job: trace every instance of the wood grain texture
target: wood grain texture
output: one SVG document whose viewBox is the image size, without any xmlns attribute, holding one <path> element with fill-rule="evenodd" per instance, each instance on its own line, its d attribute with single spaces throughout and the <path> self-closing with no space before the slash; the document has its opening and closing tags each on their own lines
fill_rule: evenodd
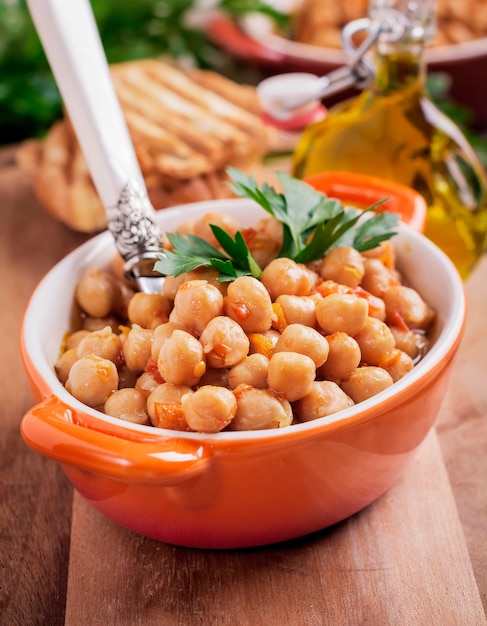
<svg viewBox="0 0 487 626">
<path fill-rule="evenodd" d="M 251 624 L 255 626 L 276 626 L 289 623 L 310 626 L 325 624 L 375 624 L 479 626 L 486 622 L 458 516 L 436 437 L 433 431 L 419 451 L 399 484 L 364 511 L 328 530 L 297 540 L 263 548 L 228 551 L 205 551 L 168 546 L 124 531 L 102 517 L 79 496 L 75 496 L 66 619 L 67 626 L 86 624 L 103 626 L 140 625 L 214 625 Z"/>
<path fill-rule="evenodd" d="M 69 553 L 72 488 L 59 467 L 27 448 L 18 433 L 21 416 L 32 404 L 32 398 L 22 367 L 19 349 L 19 336 L 22 313 L 36 284 L 54 262 L 80 243 L 80 238 L 67 233 L 58 223 L 48 219 L 34 200 L 27 182 L 8 159 L 7 166 L 0 168 L 0 256 L 1 282 L 0 327 L 2 331 L 2 356 L 0 360 L 0 407 L 2 423 L 0 434 L 0 622 L 5 625 L 48 624 L 52 626 L 64 623 L 65 600 Z"/>
<path fill-rule="evenodd" d="M 87 238 L 70 231 L 43 212 L 34 199 L 27 181 L 15 168 L 12 151 L 0 153 L 0 267 L 2 274 L 0 322 L 2 328 L 0 461 L 0 625 L 160 625 L 322 625 L 481 626 L 486 624 L 487 564 L 487 383 L 487 334 L 484 327 L 487 308 L 487 258 L 482 261 L 466 286 L 470 304 L 466 335 L 457 358 L 450 388 L 439 416 L 437 434 L 432 433 L 413 460 L 400 483 L 363 512 L 329 530 L 285 544 L 255 549 L 218 552 L 177 548 L 134 535 L 103 518 L 76 494 L 57 465 L 26 448 L 19 434 L 20 418 L 33 401 L 22 368 L 18 342 L 22 313 L 37 282 L 63 256 Z M 267 170 L 282 169 L 282 165 L 271 164 Z"/>
</svg>

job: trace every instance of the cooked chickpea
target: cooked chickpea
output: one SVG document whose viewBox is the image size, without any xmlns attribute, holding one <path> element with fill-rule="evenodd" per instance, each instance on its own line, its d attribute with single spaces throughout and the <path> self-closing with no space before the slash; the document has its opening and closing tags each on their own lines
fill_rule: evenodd
<svg viewBox="0 0 487 626">
<path fill-rule="evenodd" d="M 72 395 L 85 404 L 92 407 L 98 407 L 103 405 L 108 396 L 118 388 L 118 373 L 115 364 L 111 361 L 92 354 L 80 358 L 74 363 L 70 370 L 67 385 Z"/>
<path fill-rule="evenodd" d="M 380 364 L 391 376 L 394 382 L 395 382 L 401 378 L 407 373 L 413 369 L 414 363 L 411 357 L 407 354 L 399 349 L 395 349 L 392 354 L 389 360 Z"/>
<path fill-rule="evenodd" d="M 391 324 L 390 329 L 395 339 L 396 347 L 409 355 L 413 359 L 415 359 L 426 352 L 429 342 L 428 337 L 421 332 L 410 330 L 392 325 Z"/>
<path fill-rule="evenodd" d="M 330 381 L 315 381 L 312 386 L 310 393 L 296 402 L 294 406 L 294 410 L 299 420 L 304 421 L 309 421 L 333 414 L 354 405 L 354 401 L 334 382 Z"/>
<path fill-rule="evenodd" d="M 293 260 L 286 258 L 276 258 L 268 264 L 263 271 L 260 279 L 271 296 L 272 301 L 276 300 L 278 296 L 285 294 L 290 295 L 304 296 L 309 294 L 313 286 L 313 281 L 309 270 L 303 265 L 295 263 Z"/>
<path fill-rule="evenodd" d="M 316 306 L 316 299 L 308 296 L 298 296 L 282 294 L 276 300 L 276 304 L 280 305 L 287 323 L 288 324 L 293 324 L 297 323 L 305 325 L 305 326 L 314 327 L 316 323 L 316 316 L 315 312 Z"/>
<path fill-rule="evenodd" d="M 128 333 L 123 345 L 122 350 L 126 365 L 130 371 L 137 373 L 141 373 L 144 369 L 151 354 L 151 350 L 153 341 L 153 331 L 142 327 L 134 323 Z"/>
<path fill-rule="evenodd" d="M 283 352 L 294 352 L 306 355 L 312 359 L 316 368 L 320 367 L 327 359 L 329 351 L 329 346 L 326 338 L 313 328 L 299 324 L 290 324 L 283 331 L 278 340 L 274 349 L 274 353 Z"/>
<path fill-rule="evenodd" d="M 353 337 L 362 327 L 368 315 L 368 305 L 365 299 L 356 296 L 352 294 L 333 293 L 317 301 L 316 310 L 316 318 L 319 325 L 328 335 L 337 332 L 344 332 Z"/>
<path fill-rule="evenodd" d="M 107 326 L 100 330 L 92 332 L 82 338 L 76 349 L 79 358 L 92 354 L 96 355 L 109 360 L 115 363 L 119 362 L 122 347 L 119 335 L 115 334 L 109 326 Z"/>
<path fill-rule="evenodd" d="M 270 388 L 284 397 L 290 402 L 300 399 L 309 393 L 316 375 L 316 369 L 313 360 L 308 356 L 292 352 L 278 352 L 271 357 L 268 370 L 268 384 Z"/>
<path fill-rule="evenodd" d="M 183 431 L 189 429 L 188 425 L 185 418 L 182 406 L 182 402 L 185 397 L 194 393 L 190 387 L 185 385 L 176 385 L 168 383 L 163 383 L 151 392 L 147 399 L 147 409 L 151 422 L 155 427 L 166 428 Z"/>
<path fill-rule="evenodd" d="M 215 247 L 220 248 L 220 245 L 214 235 L 210 225 L 216 225 L 225 231 L 234 238 L 236 232 L 241 229 L 237 220 L 228 214 L 220 212 L 210 212 L 203 215 L 193 223 L 193 234 L 204 239 Z"/>
<path fill-rule="evenodd" d="M 159 374 L 157 370 L 157 372 L 150 371 L 152 372 L 143 372 L 136 380 L 135 384 L 135 388 L 141 392 L 146 397 L 151 393 L 162 383 L 162 379 Z"/>
<path fill-rule="evenodd" d="M 358 344 L 361 352 L 361 361 L 369 365 L 381 365 L 383 361 L 389 360 L 395 347 L 395 339 L 387 324 L 375 318 L 369 316 L 360 330 L 353 337 Z"/>
<path fill-rule="evenodd" d="M 227 368 L 237 364 L 247 356 L 250 343 L 248 338 L 242 328 L 238 323 L 226 316 L 219 316 L 212 319 L 204 329 L 200 336 L 200 340 L 208 365 L 214 368 Z"/>
<path fill-rule="evenodd" d="M 230 369 L 228 376 L 228 385 L 234 390 L 239 384 L 245 384 L 257 388 L 267 388 L 267 378 L 269 363 L 269 358 L 260 353 L 256 353 L 246 357 L 245 359 Z"/>
<path fill-rule="evenodd" d="M 149 418 L 146 409 L 146 398 L 141 392 L 133 388 L 125 388 L 113 392 L 106 400 L 104 406 L 104 412 L 107 414 L 135 424 L 149 424 Z"/>
<path fill-rule="evenodd" d="M 178 290 L 174 302 L 174 307 L 169 319 L 181 324 L 199 336 L 210 320 L 223 314 L 223 297 L 220 291 L 213 285 L 204 280 L 191 280 L 182 284 Z"/>
<path fill-rule="evenodd" d="M 115 316 L 111 316 L 100 318 L 88 316 L 83 319 L 82 324 L 82 329 L 91 332 L 101 330 L 107 326 L 109 326 L 115 334 L 119 330 L 120 322 Z"/>
<path fill-rule="evenodd" d="M 237 403 L 237 410 L 235 415 L 229 426 L 229 430 L 236 430 L 240 431 L 279 428 L 291 425 L 293 420 L 293 415 L 290 403 L 269 390 L 263 389 L 256 389 L 246 385 L 241 385 L 234 390 Z"/>
<path fill-rule="evenodd" d="M 264 268 L 273 260 L 277 257 L 281 244 L 275 237 L 264 229 L 254 228 L 256 229 L 246 229 L 243 234 L 248 247 L 252 255 L 260 268 Z M 282 240 L 282 224 L 281 227 L 281 235 L 280 239 Z"/>
<path fill-rule="evenodd" d="M 384 301 L 382 299 L 367 292 L 366 300 L 368 304 L 368 315 L 382 321 L 386 321 L 386 310 Z"/>
<path fill-rule="evenodd" d="M 356 369 L 349 378 L 341 383 L 341 387 L 345 393 L 349 395 L 356 404 L 373 396 L 389 387 L 393 384 L 393 380 L 390 374 L 382 368 L 374 366 L 364 366 Z"/>
<path fill-rule="evenodd" d="M 430 325 L 434 317 L 434 313 L 431 308 L 427 305 L 417 291 L 409 287 L 403 286 L 395 286 L 386 291 L 383 297 L 385 303 L 388 318 L 393 323 L 395 313 L 399 314 L 409 328 L 418 329 L 427 329 Z"/>
<path fill-rule="evenodd" d="M 258 280 L 250 276 L 243 276 L 238 278 L 229 285 L 227 290 L 227 294 L 224 299 L 224 310 L 225 314 L 240 325 L 246 333 L 254 332 L 261 333 L 270 329 L 273 317 L 273 312 L 271 299 L 267 290 L 263 284 Z"/>
<path fill-rule="evenodd" d="M 397 279 L 392 273 L 379 259 L 373 258 L 364 258 L 364 274 L 361 285 L 365 290 L 374 295 L 381 298 L 388 289 L 397 284 Z"/>
<path fill-rule="evenodd" d="M 361 354 L 360 349 L 355 339 L 342 332 L 338 332 L 327 336 L 329 351 L 327 359 L 323 365 L 317 371 L 318 377 L 338 382 L 349 377 L 355 369 L 359 366 L 361 359 Z"/>
<path fill-rule="evenodd" d="M 73 348 L 77 348 L 82 339 L 83 339 L 89 335 L 90 331 L 86 330 L 79 330 L 70 334 L 66 341 L 66 349 L 68 350 Z"/>
<path fill-rule="evenodd" d="M 163 323 L 168 321 L 168 317 L 173 303 L 167 298 L 160 294 L 152 293 L 147 293 L 137 292 L 130 300 L 127 311 L 130 322 L 138 325 L 143 328 L 153 329 Z"/>
<path fill-rule="evenodd" d="M 170 275 L 165 277 L 162 288 L 162 295 L 171 301 L 174 301 L 178 290 L 181 285 L 189 280 L 189 273 L 183 273 L 177 276 L 172 276 Z"/>
<path fill-rule="evenodd" d="M 164 381 L 177 385 L 183 385 L 192 386 L 197 384 L 199 380 L 205 372 L 206 368 L 202 344 L 194 337 L 185 331 L 179 330 L 175 330 L 170 337 L 164 343 L 161 348 L 157 362 L 158 370 Z"/>
<path fill-rule="evenodd" d="M 232 391 L 223 387 L 207 385 L 198 388 L 194 393 L 186 396 L 182 402 L 183 411 L 187 422 L 190 428 L 196 431 L 207 433 L 215 433 L 220 431 L 228 425 L 236 414 L 237 408 L 237 401 Z"/>
<path fill-rule="evenodd" d="M 330 250 L 323 259 L 320 271 L 321 277 L 326 280 L 333 280 L 339 283 L 352 287 L 357 287 L 361 282 L 364 275 L 364 263 L 361 255 L 355 248 L 348 246 L 338 246 Z"/>
<path fill-rule="evenodd" d="M 157 361 L 161 347 L 167 338 L 168 339 L 172 334 L 175 329 L 184 330 L 184 326 L 173 322 L 167 322 L 154 329 L 153 336 L 153 341 L 151 351 L 151 355 L 155 362 Z"/>
<path fill-rule="evenodd" d="M 88 268 L 83 275 L 76 288 L 75 294 L 75 298 L 81 309 L 91 316 L 97 318 L 102 318 L 108 316 L 113 310 L 118 298 L 118 289 L 117 282 L 111 274 L 101 269 Z"/>
<path fill-rule="evenodd" d="M 64 384 L 68 379 L 70 370 L 72 366 L 78 359 L 77 348 L 70 348 L 61 354 L 55 365 L 55 369 L 58 379 Z"/>
</svg>

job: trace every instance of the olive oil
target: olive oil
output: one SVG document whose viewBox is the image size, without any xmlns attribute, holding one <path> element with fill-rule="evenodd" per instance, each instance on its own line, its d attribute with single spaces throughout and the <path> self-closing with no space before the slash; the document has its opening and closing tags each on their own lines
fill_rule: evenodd
<svg viewBox="0 0 487 626">
<path fill-rule="evenodd" d="M 304 130 L 294 154 L 293 174 L 300 178 L 322 171 L 353 171 L 392 179 L 416 189 L 427 200 L 428 210 L 425 232 L 454 262 L 463 278 L 467 277 L 485 249 L 487 228 L 487 178 L 479 159 L 457 126 L 438 109 L 428 96 L 425 84 L 425 67 L 421 57 L 425 38 L 417 38 L 419 29 L 414 28 L 414 41 L 408 32 L 401 41 L 395 43 L 378 41 L 375 52 L 375 76 L 373 85 L 357 97 L 332 108 L 325 119 L 309 126 Z"/>
</svg>

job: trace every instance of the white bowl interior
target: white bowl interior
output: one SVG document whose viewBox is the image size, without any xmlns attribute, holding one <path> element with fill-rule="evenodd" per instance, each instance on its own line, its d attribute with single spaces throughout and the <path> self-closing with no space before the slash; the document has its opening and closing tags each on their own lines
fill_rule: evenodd
<svg viewBox="0 0 487 626">
<path fill-rule="evenodd" d="M 454 266 L 444 253 L 427 239 L 402 224 L 399 233 L 395 238 L 394 243 L 400 268 L 409 281 L 436 311 L 438 316 L 431 348 L 425 357 L 405 376 L 388 389 L 356 406 L 331 416 L 277 430 L 242 432 L 223 432 L 216 435 L 206 435 L 195 433 L 177 433 L 178 437 L 203 438 L 256 438 L 291 434 L 295 429 L 312 430 L 330 422 L 341 420 L 356 414 L 364 408 L 378 404 L 406 387 L 443 360 L 461 331 L 465 314 L 465 300 L 463 284 Z M 37 286 L 26 311 L 22 331 L 25 345 L 34 366 L 57 396 L 75 410 L 87 412 L 105 421 L 124 425 L 128 429 L 155 431 L 153 427 L 135 425 L 107 416 L 84 405 L 68 393 L 56 377 L 53 367 L 58 357 L 64 334 L 68 331 L 75 287 L 87 266 L 107 267 L 115 254 L 115 247 L 110 232 L 104 232 L 78 248 L 56 265 Z M 227 199 L 183 205 L 158 212 L 158 219 L 164 231 L 171 231 L 184 221 L 193 219 L 210 211 L 223 211 L 238 218 L 243 227 L 252 225 L 266 213 L 253 201 L 244 199 Z M 167 436 L 174 436 L 174 431 L 157 429 Z"/>
</svg>

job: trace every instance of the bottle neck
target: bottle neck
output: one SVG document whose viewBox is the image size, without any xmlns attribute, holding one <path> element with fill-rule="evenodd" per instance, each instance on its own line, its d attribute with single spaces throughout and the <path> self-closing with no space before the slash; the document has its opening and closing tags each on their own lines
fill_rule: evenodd
<svg viewBox="0 0 487 626">
<path fill-rule="evenodd" d="M 425 87 L 426 75 L 426 69 L 421 53 L 403 48 L 396 48 L 385 51 L 381 50 L 376 50 L 374 64 L 376 73 L 373 88 L 374 92 L 384 95 L 399 91 L 421 90 Z"/>
</svg>

